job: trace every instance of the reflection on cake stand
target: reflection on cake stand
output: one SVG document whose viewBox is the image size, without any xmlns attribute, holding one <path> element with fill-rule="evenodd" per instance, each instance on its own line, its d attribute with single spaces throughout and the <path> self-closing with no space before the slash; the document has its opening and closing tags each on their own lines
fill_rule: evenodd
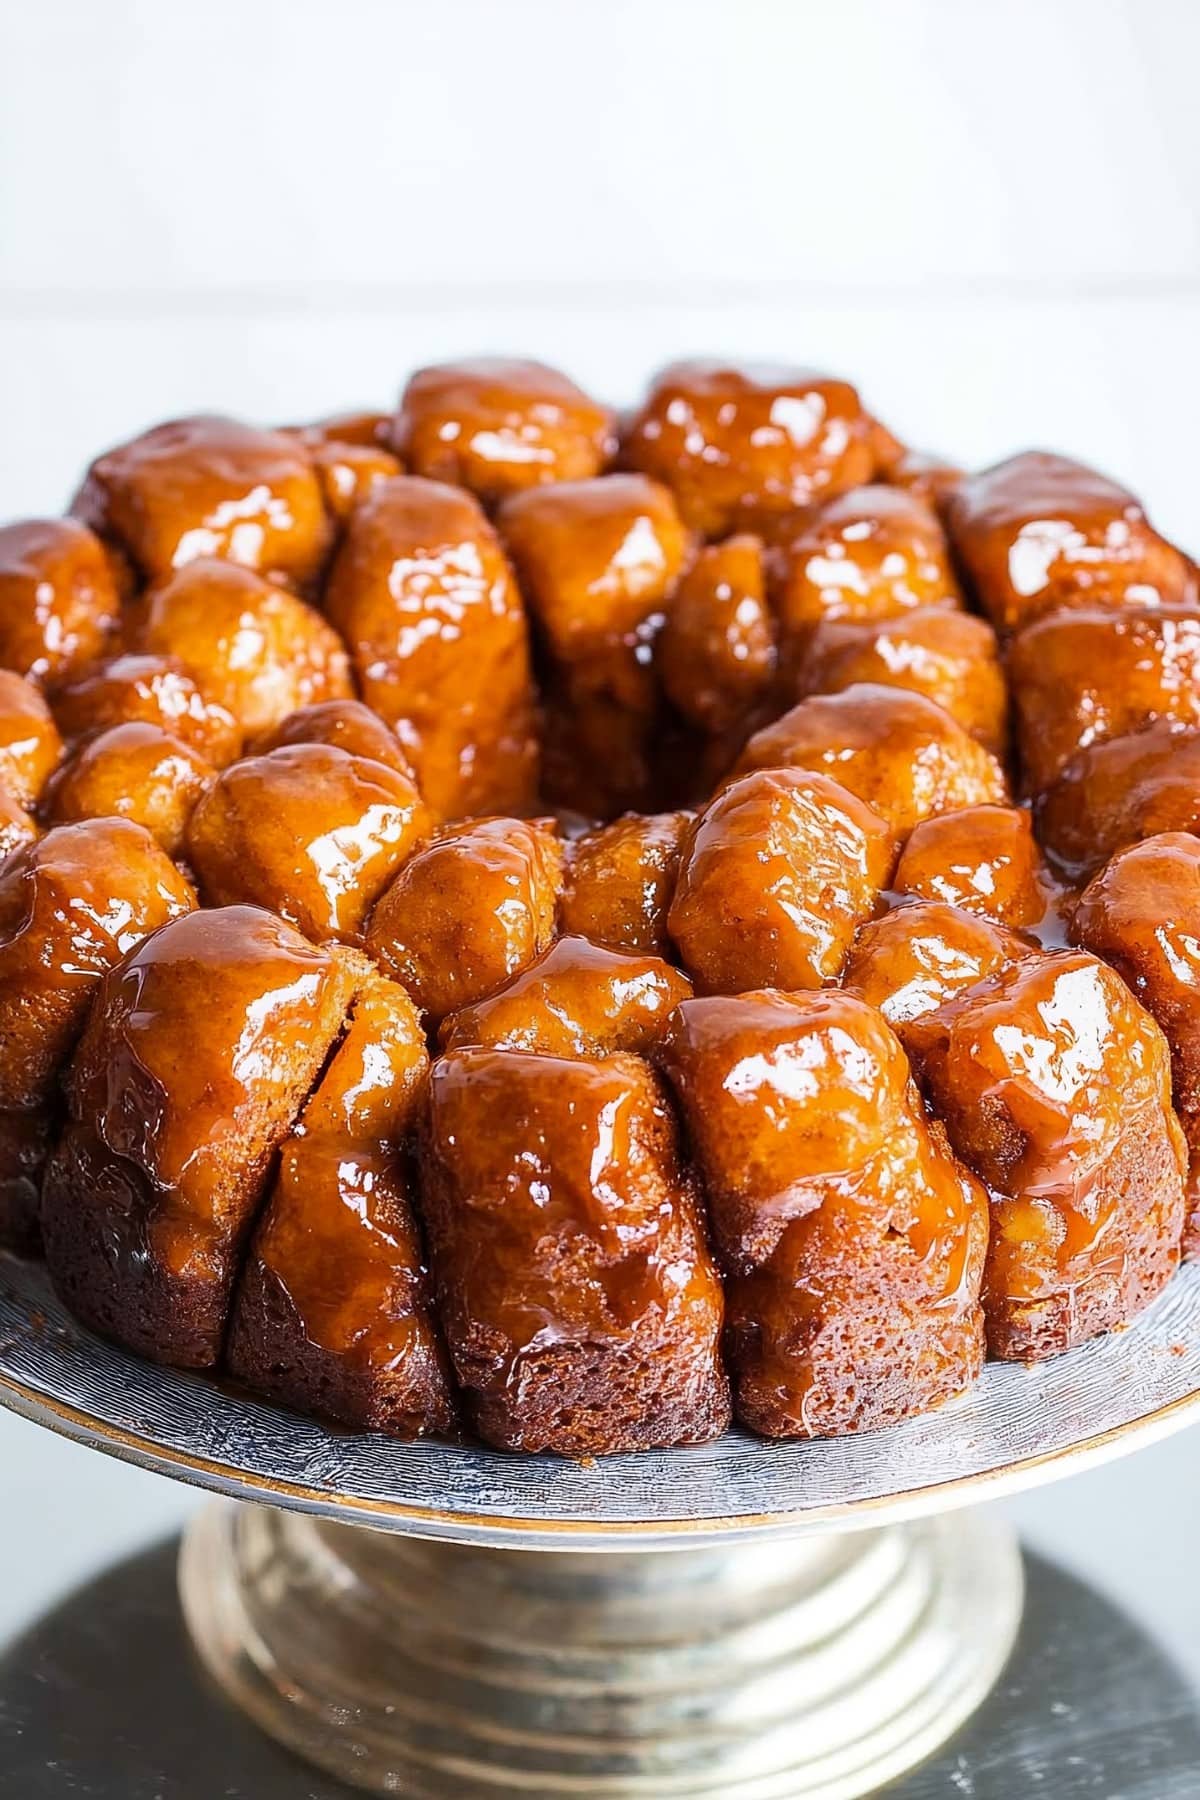
<svg viewBox="0 0 1200 1800">
<path fill-rule="evenodd" d="M 778 1446 L 735 1433 L 701 1449 L 617 1458 L 587 1466 L 467 1447 L 338 1434 L 197 1378 L 151 1366 L 92 1338 L 58 1304 L 40 1268 L 0 1258 L 0 1402 L 79 1441 L 254 1506 L 218 1505 L 200 1514 L 185 1540 L 180 1573 L 184 1608 L 200 1654 L 216 1679 L 268 1732 L 342 1779 L 375 1793 L 437 1798 L 708 1796 L 713 1800 L 846 1800 L 875 1791 L 934 1750 L 971 1714 L 1001 1672 L 1021 1615 L 1021 1563 L 1014 1543 L 997 1524 L 963 1509 L 1127 1452 L 1200 1418 L 1200 1267 L 1188 1268 L 1134 1327 L 1038 1368 L 991 1365 L 974 1393 L 921 1421 L 863 1438 Z"/>
</svg>

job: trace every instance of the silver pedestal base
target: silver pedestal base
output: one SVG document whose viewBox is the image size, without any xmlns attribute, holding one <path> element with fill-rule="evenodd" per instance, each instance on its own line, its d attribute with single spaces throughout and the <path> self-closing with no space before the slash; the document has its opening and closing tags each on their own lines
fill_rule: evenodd
<svg viewBox="0 0 1200 1800">
<path fill-rule="evenodd" d="M 531 1795 L 609 1800 L 707 1796 L 709 1800 L 859 1800 L 926 1758 L 963 1724 L 993 1686 L 1012 1647 L 1021 1612 L 1021 1565 L 1014 1541 L 996 1525 L 970 1513 L 874 1532 L 678 1553 L 587 1555 L 481 1550 L 393 1537 L 266 1508 L 222 1506 L 203 1512 L 187 1534 L 180 1563 L 185 1615 L 203 1661 L 227 1693 L 271 1735 L 327 1771 L 369 1792 L 432 1800 L 498 1800 Z"/>
</svg>

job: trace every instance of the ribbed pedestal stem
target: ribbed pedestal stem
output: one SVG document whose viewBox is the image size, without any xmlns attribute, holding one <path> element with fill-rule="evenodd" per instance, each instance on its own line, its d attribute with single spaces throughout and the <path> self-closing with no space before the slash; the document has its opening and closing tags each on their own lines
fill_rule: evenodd
<svg viewBox="0 0 1200 1800">
<path fill-rule="evenodd" d="M 968 1514 L 874 1532 L 688 1552 L 588 1555 L 480 1550 L 384 1535 L 267 1508 L 221 1505 L 200 1514 L 185 1539 L 180 1572 L 184 1609 L 200 1655 L 220 1684 L 270 1734 L 321 1767 L 369 1792 L 432 1800 L 504 1800 L 553 1796 L 557 1800 L 858 1800 L 927 1756 L 964 1722 L 995 1682 L 1013 1642 L 1021 1608 L 1021 1566 L 1014 1541 L 994 1524 Z"/>
</svg>

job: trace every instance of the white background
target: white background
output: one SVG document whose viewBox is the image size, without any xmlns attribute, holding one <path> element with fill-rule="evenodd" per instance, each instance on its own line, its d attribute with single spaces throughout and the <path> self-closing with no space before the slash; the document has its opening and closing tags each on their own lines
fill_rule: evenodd
<svg viewBox="0 0 1200 1800">
<path fill-rule="evenodd" d="M 683 351 L 786 357 L 856 377 L 875 408 L 908 439 L 974 463 L 1035 443 L 1081 454 L 1136 486 L 1163 529 L 1200 551 L 1200 6 L 1188 0 L 784 0 L 190 0 L 0 0 L 0 517 L 59 510 L 93 451 L 163 416 L 204 407 L 280 422 L 350 405 L 390 405 L 406 370 L 425 359 L 475 351 L 535 352 L 622 402 L 657 362 Z M 1187 1437 L 1014 1506 L 1031 1540 L 1086 1572 L 1153 1622 L 1200 1678 L 1200 1617 L 1193 1560 L 1200 1450 Z M 12 1628 L 84 1572 L 181 1516 L 190 1495 L 0 1418 L 0 1631 Z"/>
</svg>

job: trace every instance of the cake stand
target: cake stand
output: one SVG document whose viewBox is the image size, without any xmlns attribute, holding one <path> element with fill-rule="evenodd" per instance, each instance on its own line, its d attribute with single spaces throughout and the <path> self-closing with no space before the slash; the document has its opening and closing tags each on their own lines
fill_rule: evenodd
<svg viewBox="0 0 1200 1800">
<path fill-rule="evenodd" d="M 1200 1417 L 1200 1266 L 1187 1269 L 1133 1327 L 1038 1368 L 992 1365 L 972 1394 L 910 1425 L 858 1438 L 777 1446 L 735 1432 L 704 1448 L 579 1464 L 437 1443 L 405 1445 L 373 1435 L 339 1434 L 212 1382 L 151 1366 L 91 1337 L 59 1305 L 41 1268 L 0 1257 L 0 1402 L 70 1438 L 225 1496 L 198 1516 L 185 1539 L 179 1568 L 183 1606 L 196 1648 L 215 1681 L 270 1734 L 326 1770 L 365 1791 L 431 1800 L 507 1800 L 516 1795 L 603 1800 L 708 1796 L 710 1800 L 850 1800 L 881 1788 L 940 1746 L 981 1702 L 1001 1672 L 1022 1613 L 1021 1561 L 1011 1536 L 968 1506 L 1076 1471 L 1153 1441 Z"/>
</svg>

